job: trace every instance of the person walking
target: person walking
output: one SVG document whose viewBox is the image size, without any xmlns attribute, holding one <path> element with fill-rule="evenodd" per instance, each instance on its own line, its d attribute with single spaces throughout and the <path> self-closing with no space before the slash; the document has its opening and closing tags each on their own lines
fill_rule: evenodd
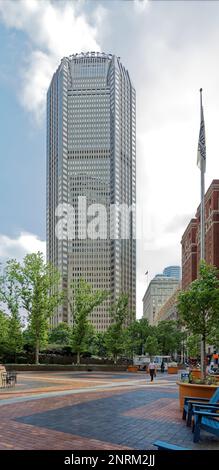
<svg viewBox="0 0 219 470">
<path fill-rule="evenodd" d="M 164 360 L 162 360 L 161 367 L 161 372 L 164 373 L 165 367 Z"/>
<path fill-rule="evenodd" d="M 156 377 L 156 366 L 154 362 L 152 360 L 149 364 L 149 366 L 148 366 L 151 379 L 151 381 L 152 383 L 155 375 Z"/>
</svg>

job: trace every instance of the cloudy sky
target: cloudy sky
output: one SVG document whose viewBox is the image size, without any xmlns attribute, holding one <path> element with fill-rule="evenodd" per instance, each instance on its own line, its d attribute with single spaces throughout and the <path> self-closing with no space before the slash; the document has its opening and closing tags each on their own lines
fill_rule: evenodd
<svg viewBox="0 0 219 470">
<path fill-rule="evenodd" d="M 149 280 L 167 265 L 180 263 L 180 243 L 181 235 L 199 203 L 199 186 L 200 173 L 196 165 L 197 145 L 199 129 L 199 88 L 203 87 L 203 95 L 207 140 L 207 159 L 206 188 L 213 178 L 219 178 L 218 152 L 219 94 L 219 2 L 201 1 L 89 0 L 0 0 L 0 156 L 1 160 L 0 183 L 0 258 L 11 257 L 21 257 L 27 252 L 38 250 L 45 251 L 46 151 L 45 95 L 52 75 L 62 57 L 76 52 L 96 50 L 117 54 L 129 71 L 137 93 L 137 202 L 143 214 L 144 234 L 137 242 L 137 317 L 142 316 L 142 299 L 146 286 L 145 271 L 149 270 Z M 143 222 L 138 219 L 138 227 Z"/>
</svg>

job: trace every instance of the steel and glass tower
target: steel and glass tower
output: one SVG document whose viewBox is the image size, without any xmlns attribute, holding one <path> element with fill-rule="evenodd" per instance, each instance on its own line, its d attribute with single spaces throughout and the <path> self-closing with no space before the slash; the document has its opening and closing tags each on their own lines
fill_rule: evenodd
<svg viewBox="0 0 219 470">
<path fill-rule="evenodd" d="M 94 288 L 105 289 L 111 292 L 108 300 L 94 311 L 90 320 L 98 330 L 105 330 L 110 324 L 109 308 L 121 292 L 128 292 L 130 301 L 130 308 L 135 318 L 136 288 L 136 251 L 134 210 L 125 215 L 122 205 L 135 206 L 136 180 L 135 158 L 136 148 L 136 102 L 135 91 L 128 73 L 118 57 L 110 54 L 90 52 L 78 54 L 63 58 L 51 81 L 47 96 L 47 259 L 60 270 L 62 278 L 62 287 L 67 292 L 71 283 L 81 277 L 85 278 Z M 64 302 L 54 316 L 53 322 L 54 326 L 61 321 L 71 321 L 68 303 Z M 75 236 L 72 240 L 65 225 L 65 216 L 71 205 L 74 209 L 74 218 Z M 58 240 L 57 233 L 57 224 L 63 219 L 63 231 L 67 234 Z M 123 224 L 129 227 L 129 236 L 124 237 Z M 97 218 L 98 208 L 95 203 L 106 209 Z M 81 209 L 86 210 L 86 219 L 82 220 Z"/>
</svg>

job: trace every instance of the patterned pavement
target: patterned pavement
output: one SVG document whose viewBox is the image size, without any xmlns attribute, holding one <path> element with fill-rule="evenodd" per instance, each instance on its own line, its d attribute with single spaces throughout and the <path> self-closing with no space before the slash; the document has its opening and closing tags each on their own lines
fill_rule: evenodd
<svg viewBox="0 0 219 470">
<path fill-rule="evenodd" d="M 158 439 L 193 449 L 210 449 L 219 450 L 219 438 L 201 431 L 201 441 L 193 445 L 191 429 L 186 427 L 179 410 L 178 389 L 175 383 L 176 376 L 157 376 L 154 383 L 150 383 L 149 378 L 146 374 L 116 373 L 83 373 L 75 372 L 61 373 L 21 373 L 18 377 L 18 384 L 15 389 L 0 393 L 0 449 L 53 449 L 80 450 L 121 449 L 144 450 L 155 449 L 153 442 Z"/>
</svg>

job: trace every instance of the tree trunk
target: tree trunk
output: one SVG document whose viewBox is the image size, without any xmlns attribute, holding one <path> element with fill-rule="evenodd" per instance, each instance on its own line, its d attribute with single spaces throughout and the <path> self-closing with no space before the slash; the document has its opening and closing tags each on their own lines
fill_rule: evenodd
<svg viewBox="0 0 219 470">
<path fill-rule="evenodd" d="M 204 379 L 206 376 L 206 370 L 205 357 L 206 341 L 204 334 L 202 337 L 201 346 L 201 377 Z"/>
<path fill-rule="evenodd" d="M 37 338 L 36 342 L 35 353 L 35 364 L 39 364 L 39 341 Z"/>
<path fill-rule="evenodd" d="M 80 353 L 78 350 L 77 355 L 77 365 L 80 365 Z"/>
</svg>

